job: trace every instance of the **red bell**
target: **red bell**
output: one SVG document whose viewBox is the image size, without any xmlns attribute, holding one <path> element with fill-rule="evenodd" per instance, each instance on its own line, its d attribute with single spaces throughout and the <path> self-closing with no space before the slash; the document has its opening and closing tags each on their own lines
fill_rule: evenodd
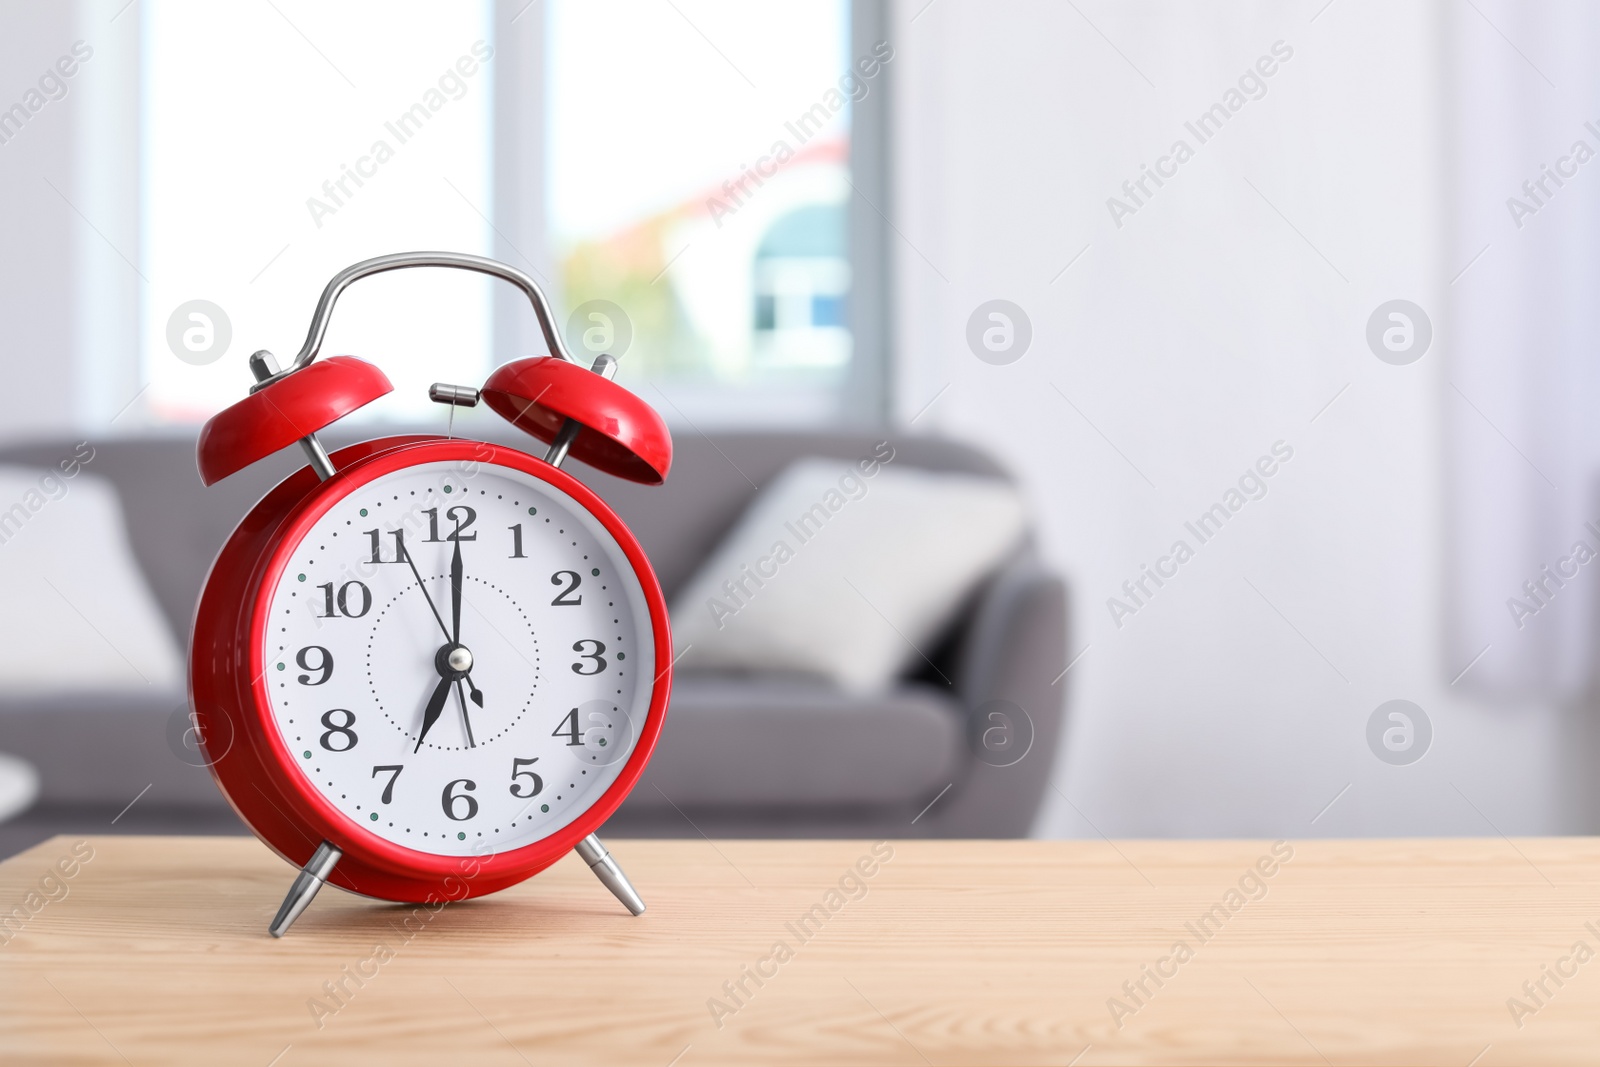
<svg viewBox="0 0 1600 1067">
<path fill-rule="evenodd" d="M 351 356 L 334 356 L 306 366 L 287 375 L 213 416 L 203 427 L 198 438 L 198 467 L 203 483 L 209 486 L 321 429 L 393 390 L 391 382 L 376 366 Z"/>
<path fill-rule="evenodd" d="M 558 357 L 544 356 L 515 360 L 494 370 L 481 391 L 484 402 L 514 425 L 546 443 L 553 441 L 569 418 L 583 427 L 570 447 L 569 455 L 608 474 L 649 485 L 662 484 L 670 470 L 672 455 L 670 434 L 660 415 L 640 398 L 604 376 Z"/>
</svg>

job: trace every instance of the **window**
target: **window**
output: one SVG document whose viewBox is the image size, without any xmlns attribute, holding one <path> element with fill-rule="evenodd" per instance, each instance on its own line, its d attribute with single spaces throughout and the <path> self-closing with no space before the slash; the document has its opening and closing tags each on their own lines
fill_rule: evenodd
<svg viewBox="0 0 1600 1067">
<path fill-rule="evenodd" d="M 242 397 L 250 382 L 244 357 L 267 347 L 286 363 L 301 345 L 317 296 L 329 277 L 354 261 L 389 252 L 437 247 L 486 254 L 491 251 L 494 38 L 488 3 L 223 4 L 165 0 L 139 7 L 143 19 L 142 256 L 145 285 L 141 327 L 145 382 L 141 413 L 149 422 L 197 421 Z M 339 303 L 323 352 L 350 352 L 376 361 L 396 384 L 396 393 L 366 410 L 392 418 L 430 414 L 425 387 L 435 379 L 481 381 L 491 364 L 491 281 L 458 272 L 420 271 L 385 275 L 355 286 Z M 192 310 L 197 299 L 221 308 L 228 329 L 204 308 Z M 225 353 L 216 352 L 222 332 L 232 333 Z"/>
<path fill-rule="evenodd" d="M 573 350 L 619 354 L 622 380 L 678 423 L 827 422 L 859 405 L 863 368 L 883 358 L 878 338 L 864 340 L 857 297 L 882 298 L 862 260 L 860 190 L 873 187 L 853 166 L 853 132 L 884 94 L 886 49 L 858 44 L 860 11 L 847 0 L 795 7 L 720 1 L 547 0 L 536 7 L 490 3 L 208 4 L 196 0 L 167 0 L 134 8 L 142 22 L 139 164 L 142 383 L 148 383 L 125 423 L 194 423 L 241 397 L 249 384 L 245 356 L 266 347 L 284 364 L 297 352 L 321 287 L 340 269 L 376 254 L 442 248 L 505 258 L 542 279 Z M 536 349 L 496 350 L 496 301 L 522 302 L 502 283 L 453 271 L 414 271 L 381 276 L 354 287 L 341 299 L 322 351 L 352 353 L 378 362 L 397 389 L 363 416 L 412 419 L 437 414 L 424 395 L 432 380 L 480 382 L 494 364 Z"/>
<path fill-rule="evenodd" d="M 547 226 L 556 281 L 578 322 L 568 333 L 578 348 L 583 327 L 594 328 L 593 341 L 628 342 L 620 354 L 623 379 L 677 422 L 812 422 L 833 419 L 846 409 L 855 360 L 882 355 L 861 351 L 852 332 L 851 173 L 853 110 L 882 87 L 883 53 L 852 43 L 851 6 L 846 0 L 803 6 L 751 4 L 734 0 L 689 0 L 668 4 L 551 0 L 547 36 Z"/>
</svg>

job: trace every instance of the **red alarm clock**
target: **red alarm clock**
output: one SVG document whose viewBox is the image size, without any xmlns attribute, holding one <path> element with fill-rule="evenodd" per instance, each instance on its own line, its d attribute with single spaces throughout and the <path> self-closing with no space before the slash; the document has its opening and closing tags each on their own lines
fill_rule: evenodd
<svg viewBox="0 0 1600 1067">
<path fill-rule="evenodd" d="M 249 360 L 257 382 L 247 398 L 212 417 L 198 437 L 198 471 L 208 486 L 297 441 L 311 462 L 270 491 L 233 532 L 211 568 L 197 607 L 190 656 L 190 701 L 209 767 L 231 805 L 264 843 L 301 870 L 269 930 L 281 937 L 325 882 L 372 898 L 410 902 L 459 900 L 513 886 L 574 849 L 635 915 L 645 906 L 594 833 L 636 784 L 659 736 L 668 701 L 672 659 L 667 609 L 651 565 L 630 531 L 595 493 L 559 467 L 569 455 L 620 478 L 659 485 L 671 466 L 671 439 L 659 414 L 615 382 L 609 355 L 586 369 L 567 353 L 540 288 L 523 272 L 489 259 L 452 253 L 415 253 L 365 260 L 336 275 L 320 298 L 305 345 L 287 370 L 263 350 Z M 316 432 L 393 389 L 381 370 L 349 355 L 315 362 L 334 304 L 349 283 L 379 272 L 421 266 L 464 268 L 509 280 L 529 296 L 552 355 L 518 360 L 495 369 L 482 389 L 435 384 L 432 399 L 454 405 L 486 404 L 549 447 L 542 459 L 502 445 L 431 435 L 388 436 L 326 453 Z"/>
</svg>

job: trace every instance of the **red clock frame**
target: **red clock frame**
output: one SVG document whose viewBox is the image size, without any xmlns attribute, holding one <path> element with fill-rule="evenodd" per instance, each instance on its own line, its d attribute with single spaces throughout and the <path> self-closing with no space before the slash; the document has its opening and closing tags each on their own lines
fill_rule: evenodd
<svg viewBox="0 0 1600 1067">
<path fill-rule="evenodd" d="M 339 474 L 323 483 L 309 467 L 299 470 L 262 498 L 227 541 L 208 575 L 195 617 L 190 663 L 190 698 L 211 772 L 229 803 L 264 843 L 293 865 L 303 866 L 324 838 L 344 852 L 328 881 L 346 890 L 374 898 L 411 902 L 464 899 L 504 889 L 550 866 L 601 825 L 623 801 L 641 776 L 662 730 L 671 686 L 672 645 L 666 605 L 653 569 L 638 542 L 616 514 L 589 487 L 553 465 L 506 446 L 426 435 L 380 438 L 342 449 L 331 456 Z M 638 740 L 616 781 L 576 820 L 537 842 L 504 852 L 451 856 L 422 852 L 387 841 L 338 810 L 308 782 L 271 718 L 262 652 L 268 621 L 269 597 L 296 546 L 322 516 L 342 498 L 382 476 L 417 464 L 440 461 L 490 463 L 522 471 L 566 493 L 592 513 L 617 542 L 641 583 L 650 618 L 658 674 Z"/>
</svg>

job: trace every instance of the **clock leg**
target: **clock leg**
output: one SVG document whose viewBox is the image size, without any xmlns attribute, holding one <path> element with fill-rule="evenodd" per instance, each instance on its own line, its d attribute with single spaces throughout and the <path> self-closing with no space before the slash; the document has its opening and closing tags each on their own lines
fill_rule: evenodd
<svg viewBox="0 0 1600 1067">
<path fill-rule="evenodd" d="M 281 938 L 310 903 L 325 882 L 333 868 L 342 857 L 342 851 L 327 841 L 323 841 L 299 873 L 269 927 L 269 931 L 274 938 Z"/>
<path fill-rule="evenodd" d="M 578 843 L 575 850 L 606 887 L 636 916 L 645 912 L 645 904 L 611 855 L 595 835 L 592 834 Z"/>
</svg>

